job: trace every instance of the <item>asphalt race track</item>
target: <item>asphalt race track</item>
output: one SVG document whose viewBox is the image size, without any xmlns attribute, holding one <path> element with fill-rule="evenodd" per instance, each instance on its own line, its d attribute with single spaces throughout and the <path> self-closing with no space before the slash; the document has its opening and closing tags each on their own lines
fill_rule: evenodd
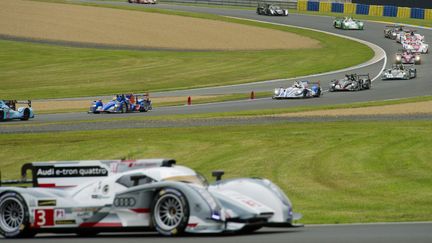
<svg viewBox="0 0 432 243">
<path fill-rule="evenodd" d="M 214 243 L 218 242 L 231 243 L 308 243 L 312 242 L 317 243 L 363 243 L 367 242 L 394 243 L 423 243 L 432 242 L 432 235 L 430 232 L 432 228 L 432 223 L 391 223 L 389 224 L 364 224 L 342 225 L 325 225 L 307 226 L 303 228 L 286 229 L 270 228 L 262 229 L 252 234 L 244 235 L 192 235 L 175 238 L 169 238 L 161 236 L 156 233 L 144 233 L 104 234 L 94 237 L 84 237 L 76 238 L 75 234 L 64 235 L 42 234 L 31 240 L 31 242 L 42 243 L 74 243 L 79 242 L 98 243 L 125 242 L 130 243 L 141 242 L 169 243 L 174 241 L 177 243 Z M 18 243 L 21 242 L 29 242 L 29 239 L 21 239 L 7 240 L 1 239 L 2 242 Z"/>
<path fill-rule="evenodd" d="M 133 114 L 116 114 L 112 117 L 147 116 L 153 116 L 173 114 L 192 114 L 218 112 L 251 110 L 300 106 L 310 106 L 332 104 L 340 104 L 367 101 L 393 99 L 426 95 L 430 95 L 432 90 L 432 59 L 429 53 L 422 56 L 422 65 L 416 65 L 418 78 L 410 80 L 383 81 L 378 77 L 373 83 L 371 90 L 358 92 L 326 93 L 321 98 L 297 100 L 272 100 L 270 97 L 251 101 L 237 101 L 185 106 L 161 107 L 147 113 Z M 349 36 L 375 44 L 383 49 L 387 55 L 387 68 L 394 62 L 395 54 L 401 45 L 392 40 L 384 38 L 383 30 L 387 24 L 366 21 L 364 31 L 350 31 L 335 29 L 332 25 L 333 18 L 321 16 L 299 15 L 294 14 L 284 17 L 261 16 L 250 10 L 224 9 L 162 4 L 149 6 L 136 4 L 137 7 L 172 9 L 205 13 L 217 14 L 221 15 L 304 27 Z M 293 79 L 282 79 L 272 81 L 230 86 L 155 93 L 151 93 L 153 97 L 167 96 L 216 94 L 231 93 L 247 93 L 253 91 L 271 91 L 277 87 L 284 87 L 292 85 Z M 381 70 L 384 64 L 384 59 L 374 64 L 352 70 L 303 78 L 315 81 L 320 80 L 322 86 L 325 90 L 330 80 L 343 77 L 345 73 L 369 73 L 372 78 L 380 75 Z M 28 123 L 80 120 L 106 119 L 108 116 L 92 115 L 84 113 L 68 113 L 66 114 L 59 114 L 39 115 Z M 426 41 L 432 40 L 432 33 L 431 29 L 412 28 L 425 35 Z M 100 3 L 127 5 L 127 2 L 109 2 L 93 1 Z"/>
</svg>

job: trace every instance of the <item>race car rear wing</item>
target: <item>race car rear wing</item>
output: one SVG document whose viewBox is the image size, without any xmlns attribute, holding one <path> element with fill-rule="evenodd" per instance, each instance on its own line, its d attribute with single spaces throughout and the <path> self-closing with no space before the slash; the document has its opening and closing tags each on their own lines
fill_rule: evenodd
<svg viewBox="0 0 432 243">
<path fill-rule="evenodd" d="M 75 187 L 75 186 L 115 174 L 137 169 L 142 169 L 158 167 L 170 167 L 176 163 L 176 161 L 172 159 L 143 159 L 139 160 L 99 160 L 77 161 L 62 161 L 40 162 L 36 162 L 24 164 L 21 169 L 21 174 L 22 178 L 18 180 L 1 180 L 0 176 L 0 185 L 9 185 L 26 184 L 31 183 L 35 187 L 47 187 L 64 188 Z M 31 174 L 31 178 L 27 177 Z"/>
<path fill-rule="evenodd" d="M 32 104 L 31 100 L 22 101 L 14 100 L 4 100 L 5 104 L 10 108 L 14 110 L 16 110 L 16 105 L 19 104 L 24 104 L 29 106 L 27 107 L 31 107 L 32 105 Z"/>
<path fill-rule="evenodd" d="M 360 77 L 358 78 L 363 77 L 367 77 L 365 78 L 370 79 L 370 74 L 369 73 L 367 74 L 357 74 L 357 77 Z"/>
<path fill-rule="evenodd" d="M 387 25 L 386 27 L 396 28 L 397 27 L 406 27 L 403 25 L 395 24 L 393 25 Z"/>
</svg>

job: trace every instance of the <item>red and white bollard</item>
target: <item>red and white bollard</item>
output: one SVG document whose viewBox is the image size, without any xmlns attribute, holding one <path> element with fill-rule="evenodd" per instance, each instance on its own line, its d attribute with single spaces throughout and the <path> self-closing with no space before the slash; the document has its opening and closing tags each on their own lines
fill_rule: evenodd
<svg viewBox="0 0 432 243">
<path fill-rule="evenodd" d="M 250 95 L 250 99 L 252 100 L 255 99 L 255 94 L 253 90 Z"/>
<path fill-rule="evenodd" d="M 187 100 L 187 105 L 191 105 L 192 103 L 191 96 L 189 96 Z"/>
</svg>

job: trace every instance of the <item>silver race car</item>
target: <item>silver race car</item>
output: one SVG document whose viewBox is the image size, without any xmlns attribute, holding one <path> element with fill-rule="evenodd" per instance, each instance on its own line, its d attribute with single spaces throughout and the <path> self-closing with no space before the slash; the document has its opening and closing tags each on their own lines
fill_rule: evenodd
<svg viewBox="0 0 432 243">
<path fill-rule="evenodd" d="M 389 80 L 402 79 L 406 80 L 414 78 L 416 78 L 416 70 L 413 65 L 393 64 L 391 68 L 389 69 L 384 70 L 382 76 L 382 80 Z"/>
<path fill-rule="evenodd" d="M 280 99 L 299 98 L 303 98 L 320 97 L 321 95 L 321 88 L 319 83 L 313 83 L 309 81 L 296 81 L 291 87 L 285 88 L 279 87 L 281 88 L 276 88 L 274 91 L 273 99 Z"/>
<path fill-rule="evenodd" d="M 370 89 L 371 87 L 371 80 L 369 74 L 363 75 L 351 74 L 347 75 L 342 79 L 336 80 L 332 80 L 330 83 L 329 90 L 330 92 L 339 91 L 357 91 L 361 90 Z"/>
<path fill-rule="evenodd" d="M 406 32 L 406 28 L 404 26 L 400 25 L 392 25 L 390 26 L 386 26 L 386 27 L 384 30 L 384 37 L 387 38 L 394 40 L 396 40 L 396 39 L 399 33 L 399 39 L 401 34 Z"/>
<path fill-rule="evenodd" d="M 288 16 L 288 9 L 283 9 L 280 7 L 276 5 L 265 3 L 259 3 L 256 11 L 258 15 L 262 15 L 279 16 Z"/>
<path fill-rule="evenodd" d="M 216 182 L 209 185 L 204 177 L 187 167 L 176 165 L 174 160 L 164 159 L 149 159 L 145 160 L 80 161 L 53 162 L 41 162 L 25 164 L 22 168 L 22 176 L 26 179 L 27 172 L 31 171 L 33 179 L 3 180 L 0 189 L 0 234 L 6 238 L 31 237 L 38 233 L 45 232 L 55 233 L 65 232 L 90 235 L 102 232 L 155 231 L 167 236 L 188 233 L 252 232 L 264 226 L 271 227 L 295 227 L 293 221 L 302 217 L 292 212 L 292 203 L 280 188 L 267 179 L 248 178 L 221 180 L 224 171 L 213 171 Z M 32 188 L 14 187 L 9 185 L 26 182 L 34 183 Z"/>
</svg>

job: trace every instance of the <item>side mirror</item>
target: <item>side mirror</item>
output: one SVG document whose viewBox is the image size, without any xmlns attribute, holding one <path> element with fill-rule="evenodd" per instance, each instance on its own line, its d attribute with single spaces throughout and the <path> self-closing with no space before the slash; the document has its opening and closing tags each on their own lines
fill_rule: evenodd
<svg viewBox="0 0 432 243">
<path fill-rule="evenodd" d="M 224 171 L 222 170 L 215 170 L 217 171 L 212 171 L 212 176 L 216 178 L 216 181 L 220 181 L 223 175 L 224 175 Z"/>
</svg>

